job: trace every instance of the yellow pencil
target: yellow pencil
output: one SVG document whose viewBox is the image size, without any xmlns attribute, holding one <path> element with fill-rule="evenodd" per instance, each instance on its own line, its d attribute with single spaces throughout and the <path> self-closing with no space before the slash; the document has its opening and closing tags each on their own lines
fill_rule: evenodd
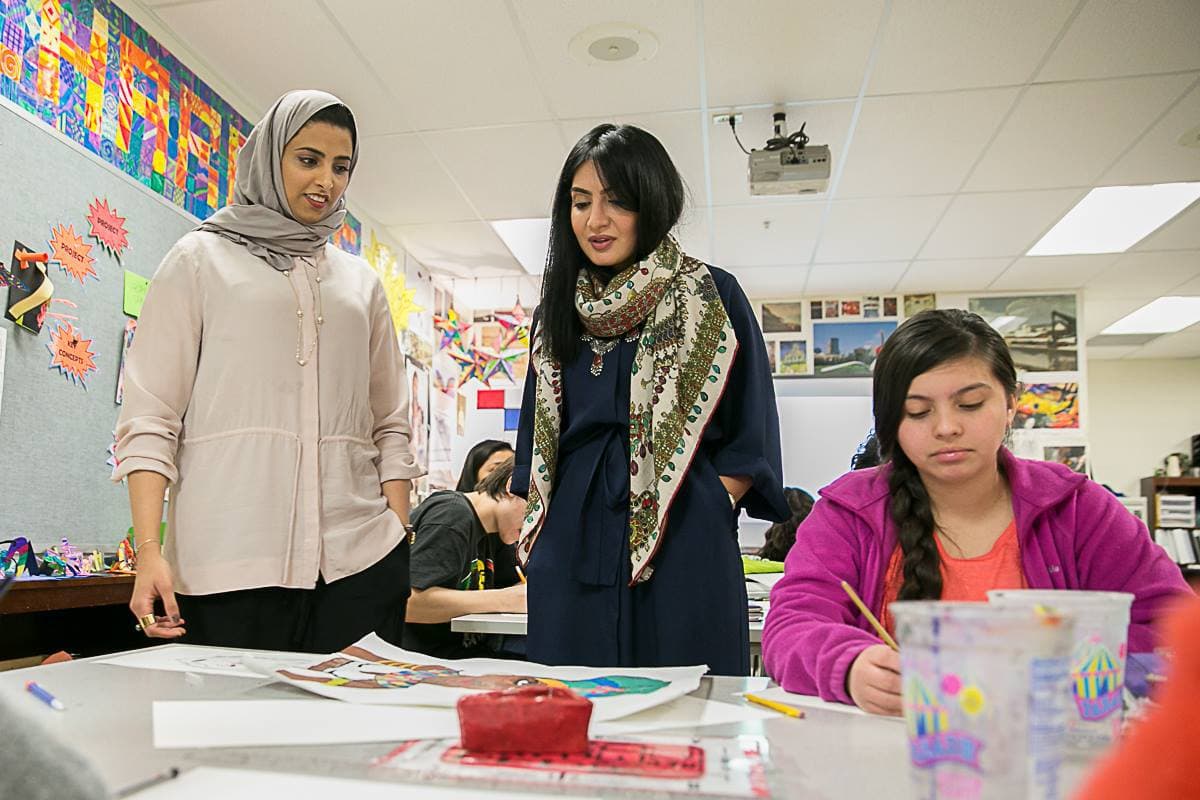
<svg viewBox="0 0 1200 800">
<path fill-rule="evenodd" d="M 779 712 L 794 718 L 805 718 L 805 712 L 799 708 L 767 699 L 750 693 L 745 693 L 743 696 L 749 701 L 753 703 Z"/>
<path fill-rule="evenodd" d="M 897 643 L 863 602 L 851 586 L 846 581 L 842 581 L 841 586 L 843 589 L 883 640 L 889 647 L 898 652 L 899 648 Z"/>
<path fill-rule="evenodd" d="M 522 584 L 526 584 L 527 580 L 523 571 L 520 566 L 513 565 L 519 579 Z"/>
</svg>

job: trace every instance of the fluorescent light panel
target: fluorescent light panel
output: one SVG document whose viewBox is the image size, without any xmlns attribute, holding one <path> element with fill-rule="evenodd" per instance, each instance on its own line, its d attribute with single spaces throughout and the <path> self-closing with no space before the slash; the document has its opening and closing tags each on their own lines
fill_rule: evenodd
<svg viewBox="0 0 1200 800">
<path fill-rule="evenodd" d="M 1189 182 L 1134 186 L 1100 187 L 1092 190 L 1028 251 L 1029 256 L 1117 253 L 1123 252 L 1176 216 L 1200 197 L 1200 182 Z"/>
<path fill-rule="evenodd" d="M 548 247 L 550 224 L 550 218 L 494 220 L 489 223 L 527 273 L 540 276 L 544 270 Z"/>
<path fill-rule="evenodd" d="M 1102 335 L 1141 334 L 1157 334 L 1172 333 L 1188 327 L 1200 321 L 1200 296 L 1163 296 L 1149 303 L 1110 325 L 1102 331 Z"/>
</svg>

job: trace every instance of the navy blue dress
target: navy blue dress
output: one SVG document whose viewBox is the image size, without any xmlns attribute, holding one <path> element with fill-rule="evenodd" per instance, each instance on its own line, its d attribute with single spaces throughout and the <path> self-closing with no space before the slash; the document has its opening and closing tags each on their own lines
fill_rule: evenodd
<svg viewBox="0 0 1200 800">
<path fill-rule="evenodd" d="M 789 511 L 783 493 L 778 416 L 764 342 L 750 304 L 734 278 L 724 270 L 710 268 L 740 345 L 727 386 L 670 510 L 651 579 L 630 588 L 629 535 L 629 408 L 631 368 L 638 342 L 622 340 L 604 356 L 601 375 L 592 375 L 593 350 L 584 343 L 576 360 L 563 369 L 564 395 L 558 464 L 545 521 L 528 561 L 528 658 L 539 663 L 596 666 L 671 666 L 707 664 L 713 674 L 744 675 L 749 673 L 747 598 L 738 544 L 736 516 L 719 476 L 747 476 L 754 484 L 740 503 L 752 516 L 773 521 L 786 519 Z M 512 487 L 517 494 L 527 493 L 532 447 L 534 383 L 532 371 L 526 379 Z"/>
</svg>

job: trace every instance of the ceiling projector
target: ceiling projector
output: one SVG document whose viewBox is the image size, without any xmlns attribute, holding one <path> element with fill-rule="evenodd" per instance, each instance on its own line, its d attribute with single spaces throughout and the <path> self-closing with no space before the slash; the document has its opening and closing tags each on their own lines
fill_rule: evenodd
<svg viewBox="0 0 1200 800">
<path fill-rule="evenodd" d="M 774 115 L 775 136 L 768 141 L 764 149 L 750 151 L 748 168 L 751 195 L 773 195 L 814 194 L 826 191 L 831 173 L 831 154 L 828 145 L 808 145 L 808 137 L 804 132 L 804 127 L 789 136 L 786 132 L 785 114 L 777 111 Z"/>
</svg>

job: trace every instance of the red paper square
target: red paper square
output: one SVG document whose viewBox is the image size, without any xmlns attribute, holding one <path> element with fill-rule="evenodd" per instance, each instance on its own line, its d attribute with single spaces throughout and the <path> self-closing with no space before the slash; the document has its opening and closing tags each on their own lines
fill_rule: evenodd
<svg viewBox="0 0 1200 800">
<path fill-rule="evenodd" d="M 503 389 L 496 389 L 494 390 L 479 390 L 477 393 L 477 409 L 504 409 L 505 405 L 504 401 L 505 393 Z"/>
</svg>

